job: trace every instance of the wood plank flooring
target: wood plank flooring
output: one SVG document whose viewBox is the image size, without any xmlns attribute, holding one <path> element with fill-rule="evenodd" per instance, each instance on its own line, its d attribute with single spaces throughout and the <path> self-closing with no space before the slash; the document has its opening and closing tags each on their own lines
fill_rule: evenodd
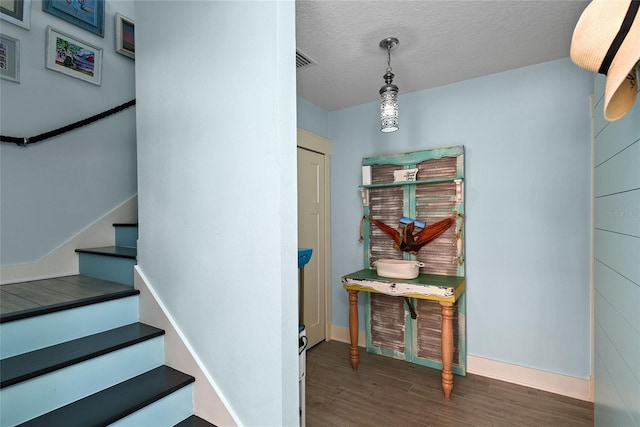
<svg viewBox="0 0 640 427">
<path fill-rule="evenodd" d="M 481 427 L 485 426 L 506 427 L 529 426 L 533 427 L 558 426 L 593 426 L 593 404 L 559 395 L 470 374 L 464 377 L 455 376 L 453 393 L 450 401 L 444 398 L 440 382 L 440 371 L 390 358 L 367 353 L 364 349 L 360 349 L 360 363 L 357 371 L 352 370 L 349 361 L 349 345 L 341 342 L 321 342 L 307 352 L 306 405 L 306 427 L 335 426 L 424 426 L 433 427 L 466 426 Z"/>
<path fill-rule="evenodd" d="M 74 275 L 64 277 L 1 285 L 0 290 L 0 321 L 15 317 L 21 314 L 37 313 L 43 309 L 59 307 L 74 303 L 87 302 L 98 297 L 133 291 L 131 286 L 80 275 Z"/>
</svg>

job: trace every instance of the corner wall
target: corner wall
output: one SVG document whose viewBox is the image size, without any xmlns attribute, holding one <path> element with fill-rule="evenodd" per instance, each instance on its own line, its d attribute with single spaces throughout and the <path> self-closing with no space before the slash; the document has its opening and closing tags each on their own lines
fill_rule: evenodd
<svg viewBox="0 0 640 427">
<path fill-rule="evenodd" d="M 137 194 L 135 111 L 134 107 L 102 120 L 51 139 L 24 147 L 4 143 L 0 144 L 0 259 L 3 267 L 35 263 L 50 254 L 104 216 Z M 30 137 L 73 123 L 125 103 L 135 97 L 134 61 L 115 52 L 115 12 L 134 19 L 133 1 L 107 1 L 105 9 L 105 37 L 101 37 L 42 11 L 42 1 L 33 0 L 31 4 L 31 28 L 28 30 L 0 20 L 0 32 L 20 40 L 20 84 L 0 79 L 0 126 L 3 136 Z M 45 68 L 46 27 L 49 26 L 103 49 L 102 84 L 98 86 Z"/>
<path fill-rule="evenodd" d="M 298 424 L 297 249 L 295 47 L 295 2 L 136 1 L 138 166 L 139 174 L 139 232 L 138 267 L 212 379 L 239 425 L 294 425 Z"/>
<path fill-rule="evenodd" d="M 591 156 L 590 113 L 591 74 L 577 68 L 567 58 L 400 96 L 400 131 L 383 135 L 379 130 L 379 104 L 370 103 L 329 113 L 329 138 L 332 143 L 332 219 L 333 323 L 338 327 L 348 327 L 348 298 L 340 283 L 340 276 L 363 268 L 363 247 L 358 242 L 358 228 L 362 210 L 358 187 L 361 183 L 361 158 L 370 156 L 458 145 L 465 145 L 467 321 L 467 353 L 472 356 L 584 379 L 591 375 L 590 314 Z"/>
</svg>

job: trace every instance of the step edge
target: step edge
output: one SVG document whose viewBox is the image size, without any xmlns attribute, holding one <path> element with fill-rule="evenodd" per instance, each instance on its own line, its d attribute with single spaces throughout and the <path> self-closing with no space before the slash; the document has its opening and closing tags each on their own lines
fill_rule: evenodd
<svg viewBox="0 0 640 427">
<path fill-rule="evenodd" d="M 26 381 L 79 363 L 111 353 L 164 335 L 165 331 L 140 322 L 136 323 L 147 326 L 155 330 L 150 330 L 145 334 L 98 350 L 72 357 L 56 363 L 7 380 L 0 381 L 0 389 Z M 118 329 L 129 327 L 136 324 L 130 324 L 122 327 L 116 328 L 106 331 L 47 347 L 29 352 L 24 354 L 39 352 L 44 353 L 54 347 L 69 344 L 75 341 L 79 341 L 90 336 L 112 333 Z M 10 359 L 14 357 L 21 357 L 18 355 L 3 360 Z"/>
<path fill-rule="evenodd" d="M 169 395 L 174 392 L 192 384 L 196 380 L 193 376 L 177 370 L 166 365 L 163 365 L 115 385 L 99 391 L 93 394 L 66 405 L 27 421 L 20 425 L 29 426 L 47 426 L 47 419 L 52 417 L 56 413 L 66 412 L 68 410 L 77 409 L 73 406 L 79 407 L 81 401 L 89 402 L 91 400 L 103 397 L 111 390 L 123 389 L 127 387 L 127 383 L 135 382 L 139 377 L 147 375 L 153 375 L 160 370 L 166 371 L 161 374 L 166 376 L 168 370 L 181 374 L 182 379 L 176 381 L 169 386 L 162 387 L 162 390 L 157 390 L 145 398 L 125 408 L 121 408 L 118 412 L 107 416 L 92 426 L 97 427 L 105 427 Z"/>
<path fill-rule="evenodd" d="M 97 255 L 119 258 L 131 259 L 136 260 L 137 258 L 137 248 L 128 246 L 104 246 L 106 247 L 86 248 L 81 248 L 75 249 L 75 253 L 81 253 Z M 113 248 L 136 249 L 136 255 L 132 255 L 120 253 L 116 253 L 105 251 L 108 247 L 109 249 Z"/>
<path fill-rule="evenodd" d="M 182 373 L 189 378 L 185 378 L 178 383 L 165 388 L 153 396 L 151 396 L 120 412 L 105 420 L 103 424 L 98 424 L 105 427 L 150 405 L 195 382 L 195 378 L 187 374 Z"/>
<path fill-rule="evenodd" d="M 90 297 L 69 302 L 64 302 L 43 307 L 39 307 L 0 315 L 0 324 L 24 319 L 80 307 L 114 300 L 139 295 L 140 291 L 137 289 L 131 288 L 133 289 L 113 292 L 108 294 Z"/>
<path fill-rule="evenodd" d="M 197 425 L 202 426 L 206 426 L 217 427 L 216 425 L 194 414 L 193 414 L 188 417 L 182 420 L 177 424 L 173 427 L 178 427 L 185 426 L 183 427 L 191 426 L 195 426 Z"/>
</svg>

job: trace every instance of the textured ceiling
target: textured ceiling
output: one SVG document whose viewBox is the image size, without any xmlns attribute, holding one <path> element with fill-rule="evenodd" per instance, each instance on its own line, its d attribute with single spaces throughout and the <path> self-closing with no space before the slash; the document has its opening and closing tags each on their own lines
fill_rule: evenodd
<svg viewBox="0 0 640 427">
<path fill-rule="evenodd" d="M 411 92 L 568 56 L 573 28 L 589 1 L 533 0 L 499 1 L 480 0 L 470 1 L 390 0 L 386 1 L 296 0 L 296 18 L 297 48 L 317 63 L 297 70 L 297 94 L 328 111 L 378 100 L 378 89 L 384 84 L 382 77 L 386 69 L 387 52 L 379 46 L 379 41 L 387 37 L 397 37 L 401 43 L 391 53 L 391 63 L 400 94 Z"/>
</svg>

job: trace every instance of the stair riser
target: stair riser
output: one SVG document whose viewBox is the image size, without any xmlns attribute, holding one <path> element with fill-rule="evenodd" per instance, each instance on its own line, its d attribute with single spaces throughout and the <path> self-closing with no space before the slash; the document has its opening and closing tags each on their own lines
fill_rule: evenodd
<svg viewBox="0 0 640 427">
<path fill-rule="evenodd" d="M 133 269 L 136 264 L 136 259 L 107 256 L 84 253 L 79 253 L 79 270 L 80 274 L 125 284 L 133 285 Z"/>
<path fill-rule="evenodd" d="M 13 356 L 89 335 L 126 325 L 138 321 L 139 316 L 138 307 L 139 296 L 131 296 L 97 304 L 93 304 L 53 313 L 0 324 L 0 359 Z"/>
<path fill-rule="evenodd" d="M 188 385 L 155 402 L 124 418 L 110 425 L 112 427 L 134 427 L 147 426 L 162 427 L 164 426 L 171 427 L 188 417 L 193 413 L 193 390 L 192 385 Z"/>
<path fill-rule="evenodd" d="M 137 247 L 138 231 L 138 227 L 126 226 L 121 226 L 115 225 L 115 245 L 118 246 L 133 247 Z"/>
<path fill-rule="evenodd" d="M 163 363 L 164 345 L 163 337 L 157 337 L 150 340 L 73 365 L 0 390 L 0 426 L 6 426 L 18 424 L 84 397 L 88 395 L 126 380 L 132 377 L 159 366 Z M 189 405 L 187 409 L 193 408 Z"/>
</svg>

